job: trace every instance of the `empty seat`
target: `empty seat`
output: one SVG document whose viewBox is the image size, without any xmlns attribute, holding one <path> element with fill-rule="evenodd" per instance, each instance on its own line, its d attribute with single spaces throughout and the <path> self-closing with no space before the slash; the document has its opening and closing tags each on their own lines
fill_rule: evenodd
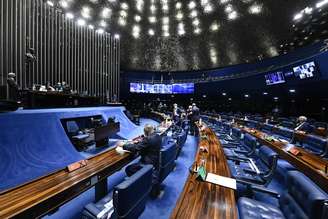
<svg viewBox="0 0 328 219">
<path fill-rule="evenodd" d="M 115 218 L 133 219 L 138 218 L 143 211 L 145 207 L 146 201 L 151 190 L 152 186 L 152 179 L 153 165 L 145 165 L 144 167 L 130 177 L 125 180 L 114 188 L 113 192 L 111 193 L 95 204 L 93 203 L 87 205 L 84 209 L 82 218 L 106 218 L 117 219 Z"/>
<path fill-rule="evenodd" d="M 236 158 L 228 161 L 229 166 L 233 177 L 246 181 L 253 183 L 262 185 L 266 185 L 271 182 L 274 173 L 276 168 L 278 158 L 278 154 L 268 147 L 266 146 L 261 146 L 259 150 L 258 154 L 255 159 L 249 158 Z"/>
<path fill-rule="evenodd" d="M 254 155 L 257 145 L 257 139 L 249 134 L 245 134 L 243 139 L 238 146 L 237 149 L 232 149 L 224 148 L 224 152 L 226 156 L 229 160 L 230 157 L 248 157 Z"/>
<path fill-rule="evenodd" d="M 281 194 L 275 193 L 274 191 L 270 191 L 266 189 L 261 189 L 257 187 L 257 191 L 273 195 L 279 199 L 279 206 L 275 206 L 261 201 L 243 197 L 238 200 L 238 205 L 239 215 L 241 219 L 255 219 L 262 218 L 275 219 L 279 218 L 296 219 L 319 219 L 323 218 L 324 211 L 323 208 L 328 201 L 328 197 L 326 193 L 321 190 L 316 184 L 303 174 L 297 171 L 289 171 L 287 177 L 288 182 L 287 187 L 287 191 Z"/>
<path fill-rule="evenodd" d="M 302 146 L 307 150 L 317 155 L 323 155 L 323 156 L 327 154 L 327 147 L 328 147 L 327 143 L 327 139 L 322 138 L 322 137 L 311 135 L 307 135 L 301 143 Z"/>
<path fill-rule="evenodd" d="M 273 132 L 279 136 L 277 137 L 280 137 L 287 140 L 291 140 L 293 136 L 294 130 L 283 127 L 277 127 L 273 129 Z"/>
<path fill-rule="evenodd" d="M 172 142 L 169 142 L 167 145 L 163 145 L 163 146 L 160 152 L 159 164 L 158 173 L 158 181 L 157 183 L 159 184 L 165 180 L 165 179 L 169 174 L 175 167 L 175 162 L 177 150 L 177 146 L 176 143 Z"/>
</svg>

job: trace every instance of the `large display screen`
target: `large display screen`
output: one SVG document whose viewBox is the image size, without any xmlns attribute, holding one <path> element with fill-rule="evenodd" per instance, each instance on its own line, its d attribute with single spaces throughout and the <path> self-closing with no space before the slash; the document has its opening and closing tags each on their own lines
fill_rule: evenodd
<svg viewBox="0 0 328 219">
<path fill-rule="evenodd" d="M 189 83 L 169 84 L 154 84 L 134 83 L 130 83 L 130 92 L 135 93 L 141 93 L 160 94 L 187 94 L 194 93 L 194 83 Z"/>
<path fill-rule="evenodd" d="M 310 78 L 314 77 L 314 72 L 315 74 L 316 68 L 315 64 L 313 61 L 302 65 L 297 66 L 293 68 L 294 73 L 297 78 L 302 79 Z"/>
<path fill-rule="evenodd" d="M 285 80 L 283 72 L 274 72 L 276 73 L 272 73 L 265 75 L 266 83 L 268 85 L 272 85 L 276 84 L 285 83 Z"/>
</svg>

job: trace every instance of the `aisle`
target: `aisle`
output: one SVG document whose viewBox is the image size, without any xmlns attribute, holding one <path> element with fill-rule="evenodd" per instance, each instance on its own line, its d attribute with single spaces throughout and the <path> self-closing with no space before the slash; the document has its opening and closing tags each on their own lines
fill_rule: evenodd
<svg viewBox="0 0 328 219">
<path fill-rule="evenodd" d="M 195 156 L 197 148 L 197 139 L 193 136 L 188 135 L 187 140 L 176 163 L 176 169 L 172 172 L 168 176 L 163 183 L 164 189 L 164 194 L 160 197 L 154 200 L 150 198 L 147 201 L 145 210 L 139 219 L 148 219 L 152 218 L 161 219 L 168 219 L 175 206 L 178 199 L 183 189 L 184 185 L 189 173 L 189 168 L 194 161 Z"/>
</svg>

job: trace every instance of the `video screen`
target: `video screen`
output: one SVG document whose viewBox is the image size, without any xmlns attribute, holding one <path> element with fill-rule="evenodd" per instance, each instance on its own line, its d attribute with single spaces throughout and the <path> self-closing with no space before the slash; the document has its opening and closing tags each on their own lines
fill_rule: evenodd
<svg viewBox="0 0 328 219">
<path fill-rule="evenodd" d="M 272 73 L 265 75 L 266 84 L 268 85 L 272 85 L 276 84 L 285 83 L 285 80 L 283 72 L 274 72 L 276 73 Z"/>
<path fill-rule="evenodd" d="M 316 68 L 315 64 L 312 60 L 312 62 L 307 63 L 293 68 L 293 69 L 295 76 L 301 79 L 311 78 L 315 76 L 314 75 Z"/>
<path fill-rule="evenodd" d="M 140 93 L 159 94 L 189 94 L 194 93 L 194 83 L 190 83 L 170 84 L 152 84 L 134 83 L 130 83 L 130 92 L 133 93 Z"/>
</svg>

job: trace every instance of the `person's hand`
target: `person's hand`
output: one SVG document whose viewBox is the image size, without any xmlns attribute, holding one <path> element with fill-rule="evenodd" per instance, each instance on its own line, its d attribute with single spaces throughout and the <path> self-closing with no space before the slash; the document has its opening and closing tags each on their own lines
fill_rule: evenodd
<svg viewBox="0 0 328 219">
<path fill-rule="evenodd" d="M 123 147 L 125 143 L 122 141 L 118 141 L 116 144 L 117 147 L 121 147 L 122 148 Z"/>
</svg>

